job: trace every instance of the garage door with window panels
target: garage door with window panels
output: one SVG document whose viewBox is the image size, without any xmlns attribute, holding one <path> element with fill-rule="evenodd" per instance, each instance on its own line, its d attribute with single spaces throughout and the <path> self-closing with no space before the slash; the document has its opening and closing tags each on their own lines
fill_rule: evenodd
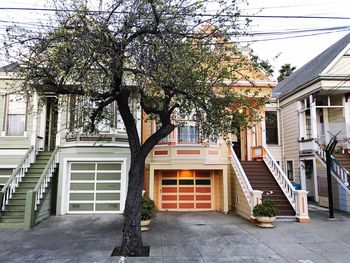
<svg viewBox="0 0 350 263">
<path fill-rule="evenodd" d="M 69 203 L 68 213 L 114 213 L 121 212 L 121 193 L 122 163 L 113 162 L 71 162 L 70 165 Z"/>
<path fill-rule="evenodd" d="M 187 173 L 190 175 L 185 177 L 181 175 L 181 171 L 177 172 L 167 172 L 163 173 L 161 180 L 161 210 L 213 210 L 212 197 L 213 191 L 212 180 L 209 172 L 201 172 Z"/>
</svg>

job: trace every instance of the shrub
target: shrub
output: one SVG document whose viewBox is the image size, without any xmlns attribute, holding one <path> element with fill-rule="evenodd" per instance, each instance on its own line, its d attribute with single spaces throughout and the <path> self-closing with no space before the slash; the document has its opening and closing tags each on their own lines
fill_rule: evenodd
<svg viewBox="0 0 350 263">
<path fill-rule="evenodd" d="M 148 197 L 142 197 L 142 209 L 141 220 L 147 220 L 155 218 L 156 216 L 157 209 L 155 204 L 153 200 Z"/>
<path fill-rule="evenodd" d="M 273 217 L 277 215 L 277 209 L 272 201 L 267 197 L 262 197 L 262 201 L 261 204 L 257 204 L 253 209 L 253 213 L 254 217 L 266 216 L 267 217 Z"/>
</svg>

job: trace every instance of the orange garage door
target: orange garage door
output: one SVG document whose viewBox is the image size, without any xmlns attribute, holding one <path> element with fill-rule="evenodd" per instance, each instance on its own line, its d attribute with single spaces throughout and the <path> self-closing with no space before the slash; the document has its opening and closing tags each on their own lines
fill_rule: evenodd
<svg viewBox="0 0 350 263">
<path fill-rule="evenodd" d="M 161 199 L 161 210 L 213 210 L 212 199 L 212 179 L 209 171 L 169 171 L 169 172 L 162 172 L 160 193 Z"/>
</svg>

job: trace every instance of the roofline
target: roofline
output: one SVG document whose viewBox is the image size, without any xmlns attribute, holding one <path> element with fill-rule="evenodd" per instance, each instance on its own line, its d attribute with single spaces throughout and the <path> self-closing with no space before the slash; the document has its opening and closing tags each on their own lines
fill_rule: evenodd
<svg viewBox="0 0 350 263">
<path fill-rule="evenodd" d="M 350 43 L 348 43 L 343 49 L 341 52 L 339 52 L 337 56 L 333 59 L 331 63 L 329 63 L 327 67 L 321 72 L 321 75 L 326 73 L 327 72 L 339 61 L 341 57 L 343 57 L 346 52 L 350 47 Z"/>
<path fill-rule="evenodd" d="M 311 85 L 318 82 L 319 81 L 326 80 L 349 80 L 350 82 L 350 75 L 344 76 L 332 76 L 320 75 L 313 79 L 289 93 L 286 94 L 280 97 L 277 97 L 278 100 L 283 100 L 290 96 Z M 345 79 L 344 78 L 345 76 Z"/>
</svg>

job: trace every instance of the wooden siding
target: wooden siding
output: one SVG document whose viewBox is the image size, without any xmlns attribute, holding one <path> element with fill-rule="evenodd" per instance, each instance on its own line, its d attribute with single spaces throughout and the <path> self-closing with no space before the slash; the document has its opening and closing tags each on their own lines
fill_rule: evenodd
<svg viewBox="0 0 350 263">
<path fill-rule="evenodd" d="M 296 102 L 287 105 L 283 108 L 281 112 L 282 140 L 284 152 L 283 151 L 284 158 L 283 162 L 286 160 L 293 160 L 294 166 L 293 168 L 295 181 L 300 181 L 299 152 L 298 138 L 299 134 L 299 128 L 297 110 L 296 112 L 297 107 Z"/>
<path fill-rule="evenodd" d="M 282 157 L 282 147 L 278 145 L 267 145 L 268 148 L 270 152 L 275 159 L 275 160 L 279 162 L 280 166 L 283 162 L 281 161 L 283 160 Z"/>
<path fill-rule="evenodd" d="M 57 189 L 57 185 L 58 169 L 56 169 L 51 182 L 48 186 L 47 191 L 42 200 L 40 205 L 35 213 L 35 224 L 39 223 L 51 215 L 55 214 L 56 212 L 56 203 Z"/>
<path fill-rule="evenodd" d="M 7 156 L 2 156 L 0 157 L 1 159 L 1 165 L 6 165 L 16 167 L 23 157 L 22 155 L 9 155 Z"/>
<path fill-rule="evenodd" d="M 232 181 L 231 186 L 233 186 L 233 195 L 232 193 L 233 200 L 232 200 L 235 210 L 236 213 L 241 216 L 245 218 L 250 219 L 251 214 L 251 210 L 249 205 L 235 173 L 233 169 L 234 168 L 230 168 L 230 173 Z"/>
<path fill-rule="evenodd" d="M 327 73 L 327 74 L 332 75 L 348 75 L 350 71 L 350 48 L 335 64 Z"/>
<path fill-rule="evenodd" d="M 337 209 L 344 211 L 350 212 L 350 191 L 344 188 L 339 182 L 339 181 L 332 176 L 332 182 L 333 200 L 334 208 Z M 320 199 L 319 203 L 321 206 L 328 207 L 328 201 L 327 178 L 327 173 L 326 168 L 318 159 L 317 162 L 317 169 L 318 183 L 318 187 Z"/>
<path fill-rule="evenodd" d="M 4 185 L 12 174 L 13 170 L 14 169 L 9 169 L 3 168 L 1 169 L 0 170 L 0 184 L 3 185 Z M 2 187 L 1 185 L 0 187 Z"/>
</svg>

